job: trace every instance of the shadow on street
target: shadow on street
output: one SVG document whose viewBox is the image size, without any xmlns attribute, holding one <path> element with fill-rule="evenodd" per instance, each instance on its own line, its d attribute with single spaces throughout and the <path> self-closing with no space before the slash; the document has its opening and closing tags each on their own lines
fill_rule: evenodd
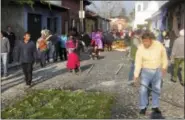
<svg viewBox="0 0 185 120">
<path fill-rule="evenodd" d="M 9 70 L 10 77 L 9 75 L 6 79 L 2 79 L 1 82 L 12 79 L 13 78 L 15 78 L 21 76 L 23 74 L 22 71 L 21 66 L 17 66 L 12 68 Z M 88 54 L 84 53 L 82 53 L 81 58 L 81 62 L 87 60 L 91 59 L 90 58 L 90 56 Z M 52 63 L 54 62 L 50 63 L 47 63 L 46 66 L 47 67 L 51 66 L 58 63 L 65 62 L 63 61 L 57 60 L 59 61 Z M 40 65 L 38 62 L 36 66 L 35 66 L 33 71 L 40 69 L 41 69 Z"/>
<path fill-rule="evenodd" d="M 152 111 L 150 118 L 151 119 L 165 119 L 165 117 L 161 114 L 153 113 Z"/>
<path fill-rule="evenodd" d="M 61 69 L 61 70 L 56 69 L 56 66 L 53 67 L 47 68 L 46 68 L 35 73 L 32 75 L 36 77 L 33 77 L 33 79 L 37 79 L 36 81 L 33 81 L 33 85 L 32 87 L 43 82 L 48 80 L 59 75 L 64 74 L 68 72 L 66 68 L 65 69 Z M 15 80 L 2 85 L 1 86 L 1 91 L 2 93 L 11 88 L 25 82 L 24 80 L 24 76 L 20 77 L 22 78 L 16 79 Z M 82 65 L 81 70 L 82 72 L 90 68 L 92 64 L 87 65 L 83 66 Z M 39 76 L 40 76 L 42 77 L 38 79 L 36 78 Z M 46 74 L 42 75 L 44 71 L 44 73 Z"/>
</svg>

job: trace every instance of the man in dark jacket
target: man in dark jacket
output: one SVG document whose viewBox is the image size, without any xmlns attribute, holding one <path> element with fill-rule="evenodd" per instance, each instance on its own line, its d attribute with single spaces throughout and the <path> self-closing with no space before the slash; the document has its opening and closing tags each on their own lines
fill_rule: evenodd
<svg viewBox="0 0 185 120">
<path fill-rule="evenodd" d="M 107 32 L 104 37 L 105 42 L 106 40 L 107 49 L 108 51 L 112 51 L 112 44 L 114 40 L 113 34 L 111 32 Z"/>
<path fill-rule="evenodd" d="M 85 43 L 86 47 L 89 47 L 91 42 L 91 40 L 90 36 L 86 33 L 84 33 L 82 37 L 82 41 Z"/>
<path fill-rule="evenodd" d="M 7 35 L 6 37 L 9 39 L 10 44 L 10 48 L 9 59 L 9 63 L 12 63 L 13 61 L 13 52 L 15 45 L 16 36 L 15 35 L 12 31 L 11 27 L 9 25 L 7 28 L 7 33 L 6 31 Z"/>
<path fill-rule="evenodd" d="M 31 86 L 32 78 L 33 65 L 36 60 L 36 46 L 34 42 L 30 40 L 30 36 L 31 37 L 30 33 L 26 32 L 24 35 L 24 40 L 19 42 L 21 43 L 18 46 L 18 59 L 19 61 L 22 65 L 23 72 L 25 76 L 26 85 Z"/>
</svg>

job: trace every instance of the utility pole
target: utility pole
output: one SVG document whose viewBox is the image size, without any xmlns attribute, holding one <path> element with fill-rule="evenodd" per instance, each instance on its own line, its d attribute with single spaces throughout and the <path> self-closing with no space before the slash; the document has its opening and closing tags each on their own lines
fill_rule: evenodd
<svg viewBox="0 0 185 120">
<path fill-rule="evenodd" d="M 83 20 L 85 15 L 84 11 L 84 7 L 83 0 L 80 0 L 80 7 L 79 16 L 81 24 L 81 31 L 83 34 L 84 30 L 84 21 Z"/>
</svg>

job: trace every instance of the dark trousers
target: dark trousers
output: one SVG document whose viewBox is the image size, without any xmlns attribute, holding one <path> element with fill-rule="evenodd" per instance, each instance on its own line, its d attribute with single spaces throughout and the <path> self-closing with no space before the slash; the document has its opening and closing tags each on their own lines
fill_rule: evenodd
<svg viewBox="0 0 185 120">
<path fill-rule="evenodd" d="M 84 45 L 81 49 L 82 52 L 85 52 L 85 47 Z"/>
<path fill-rule="evenodd" d="M 41 67 L 44 67 L 46 64 L 46 51 L 41 51 L 40 54 L 40 63 Z"/>
<path fill-rule="evenodd" d="M 108 43 L 110 44 L 107 44 L 107 49 L 108 51 L 112 51 L 112 43 Z"/>
<path fill-rule="evenodd" d="M 49 48 L 46 52 L 46 60 L 48 63 L 50 58 L 49 55 Z"/>
<path fill-rule="evenodd" d="M 23 71 L 25 77 L 26 85 L 31 85 L 32 79 L 33 63 L 22 63 L 22 67 Z"/>
<path fill-rule="evenodd" d="M 8 62 L 10 65 L 13 61 L 13 48 L 10 48 L 10 51 L 8 57 Z"/>
<path fill-rule="evenodd" d="M 168 59 L 170 59 L 170 48 L 166 47 L 166 51 Z"/>
<path fill-rule="evenodd" d="M 55 60 L 53 61 L 57 61 L 58 59 L 59 54 L 60 44 L 58 43 L 56 44 L 55 45 L 55 55 L 53 59 Z"/>
<path fill-rule="evenodd" d="M 59 52 L 60 54 L 60 59 L 63 60 L 67 60 L 67 52 L 66 48 L 60 48 Z"/>
</svg>

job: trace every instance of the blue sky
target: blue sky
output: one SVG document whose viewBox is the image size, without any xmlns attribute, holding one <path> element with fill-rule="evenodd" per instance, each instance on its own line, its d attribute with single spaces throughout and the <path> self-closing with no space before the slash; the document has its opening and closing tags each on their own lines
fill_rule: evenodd
<svg viewBox="0 0 185 120">
<path fill-rule="evenodd" d="M 135 1 L 120 1 L 125 9 L 126 9 L 127 13 L 127 14 L 131 12 L 134 8 L 134 5 Z M 95 0 L 91 1 L 94 2 L 94 3 L 99 9 L 101 7 L 102 1 L 93 1 Z M 92 4 L 89 8 L 93 10 L 96 10 L 93 6 Z"/>
</svg>

